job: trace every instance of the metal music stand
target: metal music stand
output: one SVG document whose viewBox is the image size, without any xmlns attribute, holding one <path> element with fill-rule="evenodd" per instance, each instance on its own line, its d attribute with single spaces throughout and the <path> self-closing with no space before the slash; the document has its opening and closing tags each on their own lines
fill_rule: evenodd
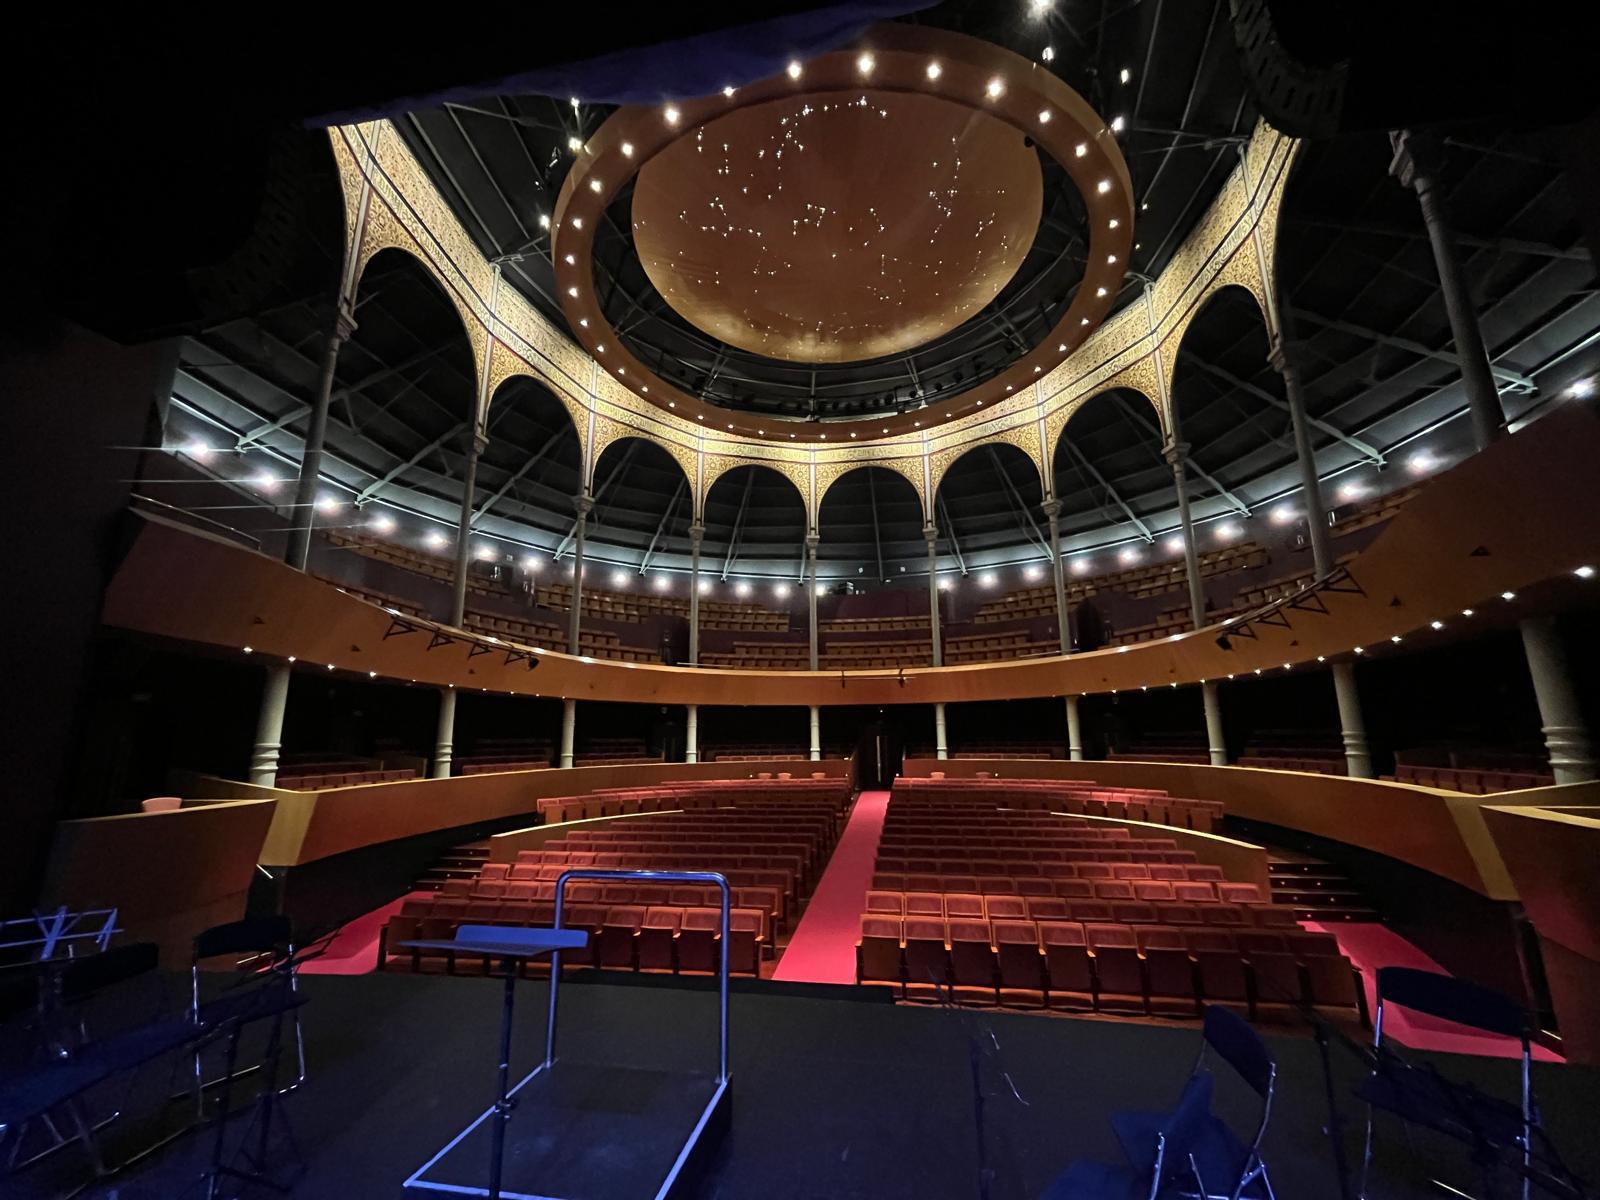
<svg viewBox="0 0 1600 1200">
<path fill-rule="evenodd" d="M 558 877 L 552 929 L 462 925 L 454 940 L 403 943 L 407 947 L 483 954 L 506 959 L 498 1093 L 494 1106 L 482 1113 L 405 1181 L 404 1188 L 513 1200 L 547 1200 L 568 1195 L 567 1186 L 579 1187 L 585 1200 L 646 1196 L 665 1200 L 687 1176 L 690 1162 L 725 1127 L 729 1109 L 728 979 L 731 893 L 725 877 L 713 872 L 587 869 L 570 869 Z M 618 1067 L 583 1068 L 573 1063 L 557 1070 L 556 1040 L 561 951 L 587 945 L 588 932 L 563 928 L 566 886 L 572 880 L 715 884 L 721 892 L 721 950 L 719 968 L 719 1054 L 715 1075 L 676 1075 Z M 508 1088 L 512 997 L 518 961 L 549 950 L 552 955 L 544 1060 Z M 521 1171 L 533 1160 L 562 1192 L 507 1190 L 504 1183 L 506 1129 L 515 1106 L 524 1100 L 534 1113 L 517 1143 Z M 487 1188 L 474 1184 L 482 1139 L 478 1132 L 489 1119 L 490 1180 Z M 625 1161 L 605 1156 L 620 1146 L 628 1151 Z M 694 1119 L 686 1135 L 683 1130 L 684 1115 Z M 612 1123 L 604 1132 L 595 1126 L 602 1120 Z"/>
<path fill-rule="evenodd" d="M 559 928 L 559 899 L 555 929 L 472 925 L 459 926 L 455 939 L 407 941 L 401 945 L 414 950 L 443 950 L 455 953 L 464 952 L 502 961 L 504 982 L 497 1093 L 492 1109 L 494 1121 L 492 1132 L 489 1197 L 500 1200 L 506 1127 L 514 1107 L 509 1076 L 516 979 L 524 962 L 546 953 L 552 953 L 552 998 L 559 969 L 559 950 L 583 948 L 588 942 L 588 932 Z"/>
</svg>

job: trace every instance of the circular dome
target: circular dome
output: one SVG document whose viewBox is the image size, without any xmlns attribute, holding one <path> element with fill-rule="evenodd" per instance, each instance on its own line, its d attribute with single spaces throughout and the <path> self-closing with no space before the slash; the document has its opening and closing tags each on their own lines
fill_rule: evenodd
<svg viewBox="0 0 1600 1200">
<path fill-rule="evenodd" d="M 640 169 L 633 196 L 633 236 L 642 265 L 659 293 L 685 320 L 726 343 L 767 357 L 811 363 L 853 362 L 905 352 L 953 329 L 988 305 L 1014 276 L 1033 243 L 1042 212 L 1042 175 L 1037 153 L 1024 133 L 995 117 L 937 96 L 865 90 L 808 94 L 752 105 L 711 121 L 667 147 Z"/>
</svg>

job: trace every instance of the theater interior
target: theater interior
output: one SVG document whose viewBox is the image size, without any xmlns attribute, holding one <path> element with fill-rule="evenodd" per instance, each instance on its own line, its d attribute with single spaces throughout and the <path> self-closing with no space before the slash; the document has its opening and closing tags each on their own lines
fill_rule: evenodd
<svg viewBox="0 0 1600 1200">
<path fill-rule="evenodd" d="M 1600 1189 L 1600 154 L 1593 19 L 1549 2 L 1448 12 L 1413 0 L 840 0 L 569 10 L 261 12 L 247 33 L 147 12 L 34 14 L 15 42 L 0 389 L 8 406 L 7 785 L 0 817 L 0 1196 L 714 1198 L 1593 1197 Z"/>
</svg>

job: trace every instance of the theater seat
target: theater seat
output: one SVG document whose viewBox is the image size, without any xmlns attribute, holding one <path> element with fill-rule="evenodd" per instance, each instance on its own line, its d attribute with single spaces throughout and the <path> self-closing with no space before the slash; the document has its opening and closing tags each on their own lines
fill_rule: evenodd
<svg viewBox="0 0 1600 1200">
<path fill-rule="evenodd" d="M 1045 961 L 1040 948 L 1038 927 L 1033 922 L 1002 921 L 992 924 L 1001 1003 L 1040 1007 L 1045 1003 L 1044 977 Z"/>
<path fill-rule="evenodd" d="M 857 942 L 858 980 L 863 983 L 891 984 L 898 988 L 904 986 L 902 920 L 898 917 L 868 914 L 862 917 L 860 937 Z"/>
<path fill-rule="evenodd" d="M 1257 885 L 1249 883 L 1236 883 L 1222 882 L 1215 885 L 1218 897 L 1221 901 L 1232 904 L 1254 904 L 1263 902 L 1263 898 Z"/>
<path fill-rule="evenodd" d="M 1047 1004 L 1053 1009 L 1082 1010 L 1090 1008 L 1093 1002 L 1093 976 L 1083 926 L 1075 921 L 1063 923 L 1049 922 L 1038 925 L 1041 944 L 1044 952 L 1048 985 Z"/>
<path fill-rule="evenodd" d="M 1085 935 L 1093 957 L 1096 986 L 1096 1007 L 1103 1011 L 1139 1013 L 1144 1012 L 1144 993 L 1141 962 L 1139 957 L 1136 937 L 1132 928 L 1122 925 L 1089 924 L 1085 926 Z"/>
<path fill-rule="evenodd" d="M 947 925 L 952 979 L 957 1002 L 995 1004 L 999 999 L 995 951 L 990 940 L 990 925 L 982 920 L 950 920 Z"/>
<path fill-rule="evenodd" d="M 1254 988 L 1253 1017 L 1262 1020 L 1285 1020 L 1292 1014 L 1302 998 L 1299 964 L 1280 933 L 1252 929 L 1239 931 L 1236 935 L 1236 944 L 1249 967 Z"/>
<path fill-rule="evenodd" d="M 1145 962 L 1150 1010 L 1154 1014 L 1178 1017 L 1200 1017 L 1201 1011 L 1197 1000 L 1194 966 L 1182 931 L 1157 926 L 1138 930 L 1138 943 Z"/>
<path fill-rule="evenodd" d="M 670 972 L 676 970 L 675 945 L 682 919 L 682 910 L 675 907 L 650 907 L 646 911 L 643 921 L 640 926 L 636 943 L 638 967 L 641 971 Z"/>
<path fill-rule="evenodd" d="M 1219 1004 L 1245 1016 L 1248 1011 L 1248 992 L 1246 970 L 1232 933 L 1219 929 L 1199 929 L 1186 932 L 1185 937 L 1191 956 L 1195 961 L 1201 1001 L 1206 1004 Z"/>
<path fill-rule="evenodd" d="M 945 922 L 927 917 L 908 917 L 904 921 L 904 947 L 907 996 L 935 999 L 940 996 L 944 987 L 949 984 L 951 969 Z"/>
<path fill-rule="evenodd" d="M 760 910 L 737 908 L 730 912 L 731 941 L 728 949 L 730 961 L 730 973 L 746 974 L 759 977 L 761 957 L 766 943 L 762 932 L 766 914 Z"/>
<path fill-rule="evenodd" d="M 1361 1007 L 1359 978 L 1351 962 L 1340 952 L 1336 941 L 1331 935 L 1307 931 L 1286 933 L 1285 940 L 1304 970 L 1312 1004 L 1318 1009 L 1335 1016 L 1346 1016 Z"/>
<path fill-rule="evenodd" d="M 721 917 L 720 908 L 697 907 L 685 909 L 680 925 L 676 948 L 679 972 L 716 973 L 720 968 L 720 933 Z"/>
<path fill-rule="evenodd" d="M 597 951 L 598 965 L 605 969 L 637 969 L 635 940 L 645 914 L 644 906 L 630 904 L 609 905 L 599 931 Z"/>
</svg>

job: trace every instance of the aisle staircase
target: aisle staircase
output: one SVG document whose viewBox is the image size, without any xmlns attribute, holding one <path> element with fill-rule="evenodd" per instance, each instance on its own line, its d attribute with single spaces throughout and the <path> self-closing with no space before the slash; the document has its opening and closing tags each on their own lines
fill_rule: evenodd
<svg viewBox="0 0 1600 1200">
<path fill-rule="evenodd" d="M 485 840 L 451 848 L 429 867 L 414 885 L 414 890 L 421 892 L 437 892 L 445 880 L 475 878 L 488 860 L 489 846 Z"/>
<path fill-rule="evenodd" d="M 1377 922 L 1379 918 L 1356 889 L 1348 877 L 1338 867 L 1307 855 L 1285 850 L 1273 850 L 1269 858 L 1269 872 L 1273 902 L 1292 907 L 1298 920 L 1327 923 L 1346 922 Z"/>
</svg>

